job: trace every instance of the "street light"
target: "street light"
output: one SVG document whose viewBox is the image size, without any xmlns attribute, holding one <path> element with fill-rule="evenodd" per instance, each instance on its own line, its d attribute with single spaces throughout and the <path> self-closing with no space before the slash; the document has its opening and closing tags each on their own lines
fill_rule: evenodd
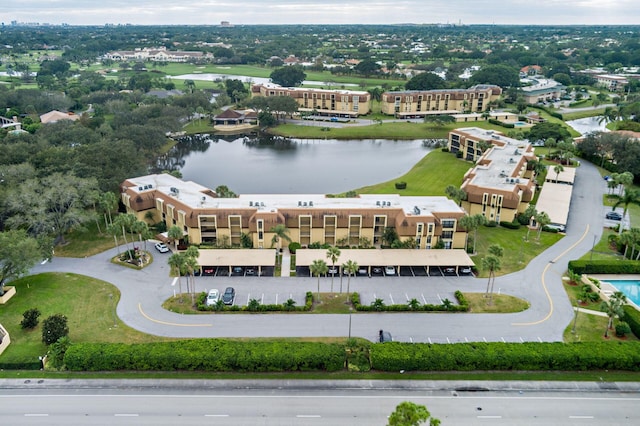
<svg viewBox="0 0 640 426">
<path fill-rule="evenodd" d="M 577 318 L 578 318 L 579 306 L 580 305 L 582 301 L 581 300 L 577 300 L 576 303 L 575 313 L 573 326 L 572 329 L 572 334 L 575 334 L 576 332 Z"/>
<path fill-rule="evenodd" d="M 348 339 L 351 339 L 351 335 L 352 319 L 352 309 L 350 306 L 349 311 L 349 326 L 348 335 Z"/>
</svg>

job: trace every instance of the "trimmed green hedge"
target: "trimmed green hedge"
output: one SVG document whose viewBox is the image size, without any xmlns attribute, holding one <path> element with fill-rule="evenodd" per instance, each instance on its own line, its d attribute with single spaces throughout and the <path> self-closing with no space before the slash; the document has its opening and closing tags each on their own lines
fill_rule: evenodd
<svg viewBox="0 0 640 426">
<path fill-rule="evenodd" d="M 632 332 L 636 337 L 640 338 L 640 312 L 630 305 L 623 305 L 624 315 L 621 319 L 628 324 Z"/>
<path fill-rule="evenodd" d="M 519 229 L 521 225 L 520 224 L 520 223 L 516 221 L 514 222 L 504 221 L 500 221 L 500 226 L 509 229 Z"/>
<path fill-rule="evenodd" d="M 206 304 L 207 292 L 203 292 L 198 295 L 196 303 L 197 309 L 199 311 L 212 311 L 223 312 L 228 311 L 257 312 L 255 313 L 264 312 L 278 312 L 283 311 L 287 312 L 300 311 L 307 311 L 311 310 L 313 303 L 313 292 L 306 292 L 305 301 L 305 306 L 294 306 L 289 308 L 284 304 L 257 304 L 254 309 L 251 304 L 242 306 L 234 305 L 225 305 L 221 306 L 215 305 L 207 306 Z"/>
<path fill-rule="evenodd" d="M 487 120 L 489 123 L 500 126 L 506 128 L 513 128 L 516 126 L 512 123 L 507 123 L 494 119 L 491 118 Z"/>
<path fill-rule="evenodd" d="M 567 268 L 578 274 L 596 274 L 640 274 L 640 261 L 620 260 L 571 260 Z"/>
<path fill-rule="evenodd" d="M 374 344 L 370 350 L 370 356 L 373 369 L 383 371 L 461 371 L 484 370 L 547 370 L 578 371 L 607 369 L 612 370 L 640 371 L 640 343 L 630 342 L 562 343 L 494 343 L 428 344 L 394 343 Z"/>
<path fill-rule="evenodd" d="M 360 299 L 359 293 L 355 292 L 351 294 L 351 302 L 356 311 L 367 312 L 467 312 L 469 309 L 468 302 L 461 291 L 456 291 L 454 294 L 458 302 L 458 306 L 453 304 L 449 305 L 439 304 L 441 305 L 427 304 L 421 304 L 415 308 L 413 308 L 408 304 L 398 304 L 377 306 L 371 305 L 362 305 Z"/>
<path fill-rule="evenodd" d="M 546 112 L 551 116 L 559 119 L 564 121 L 564 119 L 562 114 L 550 109 L 540 105 L 528 105 L 532 108 L 538 109 Z"/>
<path fill-rule="evenodd" d="M 241 371 L 260 372 L 283 371 L 337 371 L 343 369 L 345 364 L 345 349 L 342 345 L 313 342 L 259 342 L 253 341 L 243 342 L 218 339 L 199 339 L 139 344 L 83 343 L 71 345 L 65 354 L 64 363 L 70 371 L 114 371 L 119 370 L 174 371 L 186 370 L 201 371 Z"/>
</svg>

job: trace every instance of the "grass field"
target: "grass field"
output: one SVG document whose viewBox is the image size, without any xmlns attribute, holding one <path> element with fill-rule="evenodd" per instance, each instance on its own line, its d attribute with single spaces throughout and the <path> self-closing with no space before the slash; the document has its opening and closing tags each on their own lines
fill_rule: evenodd
<svg viewBox="0 0 640 426">
<path fill-rule="evenodd" d="M 0 307 L 3 325 L 8 331 L 11 337 L 11 343 L 8 348 L 2 355 L 2 361 L 8 363 L 34 359 L 46 353 L 47 347 L 41 342 L 42 322 L 48 317 L 54 314 L 63 314 L 68 317 L 69 336 L 72 342 L 124 342 L 131 343 L 159 341 L 164 339 L 142 333 L 127 326 L 116 316 L 115 308 L 120 296 L 119 290 L 112 285 L 103 281 L 80 275 L 64 273 L 45 273 L 26 277 L 10 283 L 17 289 L 16 295 L 6 304 Z M 35 329 L 26 331 L 21 329 L 22 313 L 31 308 L 37 308 L 41 312 L 40 323 Z"/>
<path fill-rule="evenodd" d="M 453 154 L 436 149 L 425 156 L 408 172 L 404 175 L 389 181 L 357 189 L 356 192 L 362 194 L 382 194 L 397 193 L 401 195 L 415 195 L 430 196 L 437 195 L 442 196 L 446 187 L 450 184 L 460 184 L 465 173 L 472 167 L 472 163 L 459 159 Z M 395 188 L 395 182 L 402 181 L 407 182 L 407 187 L 403 190 L 399 190 Z"/>
</svg>

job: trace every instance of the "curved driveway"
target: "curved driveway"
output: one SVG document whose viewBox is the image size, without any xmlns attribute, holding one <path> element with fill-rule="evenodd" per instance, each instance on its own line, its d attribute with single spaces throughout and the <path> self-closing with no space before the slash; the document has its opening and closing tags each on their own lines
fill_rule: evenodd
<svg viewBox="0 0 640 426">
<path fill-rule="evenodd" d="M 153 264 L 141 271 L 121 267 L 108 262 L 116 253 L 115 249 L 84 259 L 54 258 L 52 262 L 36 266 L 32 272 L 72 272 L 90 276 L 110 282 L 119 288 L 121 296 L 117 309 L 118 316 L 126 324 L 145 333 L 170 337 L 298 337 L 308 336 L 343 337 L 349 335 L 375 340 L 379 329 L 389 330 L 397 341 L 430 342 L 437 343 L 475 341 L 561 341 L 564 330 L 573 317 L 573 311 L 562 285 L 561 277 L 569 260 L 577 258 L 588 252 L 601 235 L 603 226 L 602 196 L 606 190 L 606 184 L 591 163 L 583 162 L 576 175 L 566 237 L 534 259 L 523 270 L 496 278 L 495 290 L 523 298 L 531 302 L 531 308 L 521 313 L 507 314 L 475 314 L 355 313 L 350 315 L 278 314 L 213 314 L 183 315 L 165 311 L 160 304 L 177 291 L 179 285 L 171 286 L 174 280 L 169 276 L 168 255 L 155 253 Z M 427 299 L 450 296 L 455 290 L 485 292 L 486 280 L 469 277 L 381 277 L 367 278 L 357 277 L 351 279 L 351 289 L 369 297 L 375 295 L 388 301 L 388 294 L 424 294 Z M 231 284 L 241 294 L 251 294 L 253 298 L 277 293 L 283 295 L 280 300 L 309 291 L 317 291 L 317 278 L 277 277 L 197 277 L 197 292 L 214 287 L 222 289 Z M 322 278 L 320 291 L 329 291 L 330 278 Z M 339 288 L 339 278 L 335 278 L 335 288 Z M 530 244 L 535 244 L 533 232 Z"/>
</svg>

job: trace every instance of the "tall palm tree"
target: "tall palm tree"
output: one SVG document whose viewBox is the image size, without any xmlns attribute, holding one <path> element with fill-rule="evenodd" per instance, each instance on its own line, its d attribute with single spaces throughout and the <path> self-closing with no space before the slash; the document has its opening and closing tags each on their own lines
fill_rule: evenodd
<svg viewBox="0 0 640 426">
<path fill-rule="evenodd" d="M 538 227 L 537 239 L 539 242 L 541 235 L 542 229 L 552 221 L 546 212 L 540 212 L 536 214 L 535 219 L 537 223 Z"/>
<path fill-rule="evenodd" d="M 310 266 L 310 270 L 311 274 L 317 276 L 317 298 L 320 302 L 320 276 L 326 274 L 328 270 L 328 266 L 324 260 L 319 259 L 314 260 Z"/>
<path fill-rule="evenodd" d="M 629 245 L 633 247 L 634 241 L 633 237 L 631 233 L 632 232 L 623 232 L 623 233 L 619 235 L 619 243 L 623 245 L 624 247 L 624 251 L 623 256 L 626 260 L 629 247 Z M 631 258 L 633 258 L 634 252 L 633 248 L 632 251 Z"/>
<path fill-rule="evenodd" d="M 613 321 L 615 317 L 620 317 L 624 315 L 624 312 L 622 308 L 626 301 L 626 297 L 621 291 L 617 291 L 612 294 L 607 302 L 603 301 L 601 305 L 601 310 L 607 314 L 608 318 L 608 323 L 604 335 L 605 338 L 608 338 L 608 331 L 613 328 Z"/>
<path fill-rule="evenodd" d="M 350 260 L 349 260 L 343 264 L 343 270 L 346 270 L 348 275 L 347 290 L 347 300 L 348 300 L 350 289 L 350 280 L 351 276 L 355 274 L 358 270 L 358 266 L 357 262 Z"/>
<path fill-rule="evenodd" d="M 199 268 L 198 260 L 199 256 L 199 251 L 197 247 L 191 244 L 184 253 L 185 261 L 185 266 L 189 274 L 188 279 L 191 283 L 191 287 L 192 303 L 195 303 L 195 292 L 196 294 L 195 285 L 195 270 Z"/>
<path fill-rule="evenodd" d="M 180 296 L 180 300 L 182 300 L 181 276 L 186 266 L 186 259 L 184 255 L 180 253 L 174 253 L 168 258 L 168 263 L 173 272 L 177 274 L 179 287 Z"/>
<path fill-rule="evenodd" d="M 333 293 L 333 285 L 334 277 L 336 269 L 335 268 L 335 264 L 339 257 L 341 253 L 340 249 L 338 247 L 332 246 L 327 249 L 326 255 L 327 259 L 330 259 L 332 263 L 331 278 L 331 293 Z"/>
<path fill-rule="evenodd" d="M 179 241 L 183 236 L 184 235 L 182 230 L 179 226 L 175 225 L 174 225 L 169 228 L 167 232 L 167 237 L 174 243 L 174 247 L 177 251 L 177 246 Z"/>
<path fill-rule="evenodd" d="M 548 158 L 552 157 L 551 156 L 551 149 L 557 146 L 557 142 L 556 139 L 552 138 L 549 138 L 545 140 L 544 145 L 546 147 L 548 147 Z"/>
<path fill-rule="evenodd" d="M 633 189 L 629 189 L 625 191 L 623 196 L 615 196 L 617 199 L 616 203 L 613 205 L 612 210 L 614 211 L 619 205 L 623 205 L 623 212 L 622 216 L 624 220 L 625 215 L 626 216 L 628 208 L 630 204 L 634 204 L 640 206 L 640 191 Z M 619 234 L 623 233 L 622 232 L 623 226 L 622 220 L 619 227 Z"/>
<path fill-rule="evenodd" d="M 560 164 L 558 164 L 554 166 L 554 169 L 553 169 L 556 174 L 556 178 L 555 182 L 557 183 L 558 182 L 559 174 L 560 173 L 564 171 L 564 167 Z"/>
<path fill-rule="evenodd" d="M 467 216 L 469 215 L 463 217 L 458 221 L 459 225 L 467 230 L 467 232 L 472 231 L 474 232 L 473 247 L 473 252 L 475 255 L 476 251 L 477 231 L 479 227 L 487 223 L 487 220 L 485 216 L 481 214 L 475 214 L 477 215 Z M 465 243 L 465 247 L 468 248 Z M 468 243 L 468 237 L 467 240 Z"/>
<path fill-rule="evenodd" d="M 274 233 L 271 242 L 271 246 L 272 248 L 277 242 L 279 250 L 281 247 L 281 240 L 283 239 L 288 242 L 292 241 L 288 234 L 289 230 L 284 224 L 278 224 L 270 228 L 270 232 Z"/>
<path fill-rule="evenodd" d="M 494 255 L 490 254 L 482 258 L 482 268 L 489 271 L 489 276 L 487 286 L 486 294 L 489 298 L 488 304 L 491 304 L 495 278 L 495 271 L 500 270 L 501 268 L 501 262 L 500 258 Z"/>
</svg>

